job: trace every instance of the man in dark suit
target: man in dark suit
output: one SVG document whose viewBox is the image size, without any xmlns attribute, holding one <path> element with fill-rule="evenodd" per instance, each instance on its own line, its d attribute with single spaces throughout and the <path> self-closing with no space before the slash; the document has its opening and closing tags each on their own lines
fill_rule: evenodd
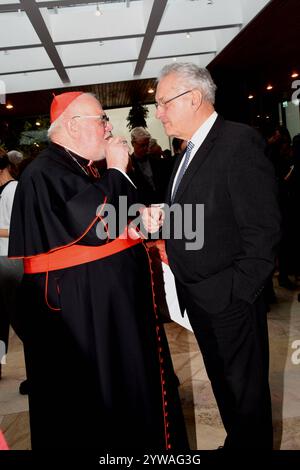
<svg viewBox="0 0 300 470">
<path fill-rule="evenodd" d="M 136 186 L 139 194 L 139 201 L 146 205 L 153 203 L 159 203 L 164 199 L 166 192 L 172 169 L 167 159 L 161 157 L 163 155 L 157 155 L 156 150 L 163 152 L 155 139 L 152 139 L 150 133 L 142 127 L 135 127 L 131 133 L 131 143 L 134 151 L 130 157 L 130 162 L 128 174 Z M 155 146 L 152 145 L 155 141 Z"/>
<path fill-rule="evenodd" d="M 188 141 L 187 150 L 176 162 L 167 193 L 167 204 L 178 204 L 184 211 L 184 205 L 189 204 L 195 210 L 196 204 L 204 204 L 204 243 L 201 249 L 188 245 L 186 234 L 180 239 L 171 238 L 165 241 L 170 266 L 175 277 L 180 306 L 186 309 L 201 351 L 227 435 L 223 448 L 233 449 L 250 448 L 272 449 L 272 423 L 270 394 L 268 380 L 268 339 L 266 311 L 263 295 L 264 285 L 274 268 L 275 249 L 280 237 L 280 218 L 276 194 L 276 184 L 271 165 L 264 155 L 263 143 L 256 131 L 246 125 L 225 121 L 214 110 L 215 85 L 208 71 L 190 63 L 184 64 L 177 63 L 164 67 L 158 81 L 156 94 L 157 118 L 161 120 L 167 134 Z M 155 208 L 151 214 L 154 230 L 159 226 L 156 213 L 160 210 Z"/>
<path fill-rule="evenodd" d="M 149 144 L 151 137 L 150 133 L 142 127 L 135 127 L 131 133 L 131 142 L 134 152 L 130 157 L 131 159 L 131 168 L 129 168 L 129 176 L 135 184 L 137 188 L 139 196 L 139 201 L 146 205 L 155 202 L 159 202 L 159 198 L 157 192 L 156 172 L 149 155 Z"/>
</svg>

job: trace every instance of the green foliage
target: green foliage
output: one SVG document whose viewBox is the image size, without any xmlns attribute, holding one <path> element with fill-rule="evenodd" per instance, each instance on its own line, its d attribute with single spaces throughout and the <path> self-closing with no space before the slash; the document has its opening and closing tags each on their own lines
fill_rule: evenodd
<svg viewBox="0 0 300 470">
<path fill-rule="evenodd" d="M 137 103 L 132 106 L 126 119 L 128 121 L 127 126 L 130 132 L 134 127 L 142 127 L 147 128 L 146 118 L 147 118 L 149 112 L 148 108 L 144 106 L 140 103 Z"/>
<path fill-rule="evenodd" d="M 34 155 L 38 153 L 48 145 L 48 139 L 47 132 L 49 125 L 49 118 L 39 118 L 32 121 L 25 121 L 23 129 L 20 135 L 19 143 L 20 147 L 26 154 L 30 155 Z M 36 125 L 38 121 L 39 125 Z"/>
</svg>

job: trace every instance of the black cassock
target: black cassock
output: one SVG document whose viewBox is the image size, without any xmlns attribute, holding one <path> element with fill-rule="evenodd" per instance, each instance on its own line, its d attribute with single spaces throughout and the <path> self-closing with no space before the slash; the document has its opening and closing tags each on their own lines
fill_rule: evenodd
<svg viewBox="0 0 300 470">
<path fill-rule="evenodd" d="M 187 449 L 187 442 L 178 393 L 164 331 L 154 312 L 147 253 L 142 243 L 106 258 L 76 266 L 50 272 L 46 283 L 46 273 L 24 275 L 19 295 L 19 309 L 16 328 L 24 344 L 27 375 L 30 386 L 29 401 L 32 448 L 93 448 L 111 450 L 165 450 L 168 444 L 172 449 Z M 20 180 L 15 197 L 11 224 L 9 255 L 15 257 L 33 256 L 73 242 L 82 236 L 95 218 L 97 209 L 105 201 L 116 206 L 120 195 L 128 196 L 128 204 L 135 202 L 136 189 L 119 170 L 109 169 L 101 179 L 93 180 L 83 171 L 84 160 L 55 144 L 51 144 L 25 170 Z M 98 245 L 105 242 L 96 237 L 96 223 L 78 243 L 85 245 Z"/>
</svg>

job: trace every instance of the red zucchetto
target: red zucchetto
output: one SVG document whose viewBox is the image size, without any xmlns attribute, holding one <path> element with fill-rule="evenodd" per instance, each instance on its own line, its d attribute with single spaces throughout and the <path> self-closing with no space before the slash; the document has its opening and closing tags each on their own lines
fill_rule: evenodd
<svg viewBox="0 0 300 470">
<path fill-rule="evenodd" d="M 50 109 L 50 120 L 51 124 L 62 114 L 71 103 L 72 101 L 84 93 L 82 92 L 77 91 L 79 92 L 66 92 L 59 95 L 54 96 Z"/>
</svg>

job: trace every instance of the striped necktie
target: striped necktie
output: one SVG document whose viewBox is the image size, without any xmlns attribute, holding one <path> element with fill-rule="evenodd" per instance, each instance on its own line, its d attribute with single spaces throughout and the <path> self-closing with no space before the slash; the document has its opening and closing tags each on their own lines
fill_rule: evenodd
<svg viewBox="0 0 300 470">
<path fill-rule="evenodd" d="M 189 140 L 187 146 L 182 165 L 178 174 L 176 182 L 174 188 L 171 200 L 171 202 L 173 202 L 178 189 L 179 185 L 184 174 L 185 173 L 189 163 L 192 150 L 194 146 L 194 143 L 190 141 Z"/>
</svg>

